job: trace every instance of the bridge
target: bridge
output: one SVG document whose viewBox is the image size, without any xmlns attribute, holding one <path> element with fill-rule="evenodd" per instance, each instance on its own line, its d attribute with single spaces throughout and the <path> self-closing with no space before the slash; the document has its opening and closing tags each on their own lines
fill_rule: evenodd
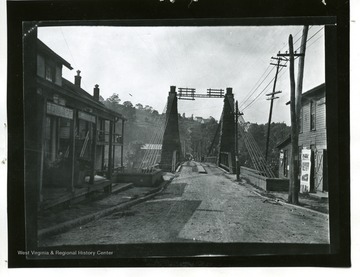
<svg viewBox="0 0 360 277">
<path fill-rule="evenodd" d="M 242 115 L 238 110 L 235 104 L 234 96 L 232 88 L 220 89 L 208 89 L 206 93 L 196 93 L 195 88 L 180 88 L 176 89 L 176 86 L 170 86 L 170 90 L 168 94 L 166 107 L 163 112 L 164 116 L 157 123 L 158 127 L 155 131 L 153 137 L 146 148 L 139 169 L 143 172 L 150 172 L 154 167 L 158 167 L 164 171 L 173 172 L 185 159 L 183 148 L 180 138 L 179 126 L 178 105 L 178 100 L 194 100 L 197 98 L 223 98 L 223 108 L 217 129 L 204 161 L 209 161 L 226 170 L 231 173 L 236 173 L 237 147 L 239 140 L 243 140 L 250 155 L 253 167 L 267 177 L 274 177 L 273 173 L 267 164 L 263 154 L 260 150 L 251 134 L 247 130 L 247 125 Z M 160 163 L 155 162 L 160 158 Z"/>
</svg>

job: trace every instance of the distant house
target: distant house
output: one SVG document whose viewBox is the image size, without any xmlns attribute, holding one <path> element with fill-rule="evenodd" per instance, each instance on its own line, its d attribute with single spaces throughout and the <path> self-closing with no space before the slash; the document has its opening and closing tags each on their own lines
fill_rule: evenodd
<svg viewBox="0 0 360 277">
<path fill-rule="evenodd" d="M 322 191 L 328 191 L 327 170 L 327 144 L 326 121 L 326 88 L 325 84 L 322 84 L 302 94 L 302 105 L 300 117 L 299 144 L 299 154 L 303 150 L 309 150 L 311 154 L 310 157 L 309 179 L 311 192 Z M 279 161 L 279 178 L 289 178 L 289 162 L 291 159 L 291 138 L 289 137 L 277 146 L 280 152 Z"/>
<path fill-rule="evenodd" d="M 201 123 L 202 124 L 206 123 L 205 122 L 203 118 L 201 117 L 195 117 L 197 122 Z"/>
</svg>

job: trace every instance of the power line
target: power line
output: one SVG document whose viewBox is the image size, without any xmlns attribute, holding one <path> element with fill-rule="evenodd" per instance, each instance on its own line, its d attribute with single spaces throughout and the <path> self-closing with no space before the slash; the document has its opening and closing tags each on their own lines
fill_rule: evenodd
<svg viewBox="0 0 360 277">
<path fill-rule="evenodd" d="M 243 101 L 242 102 L 240 105 L 240 108 L 244 105 L 262 84 L 274 69 L 273 67 L 272 70 L 268 72 L 268 73 L 265 77 L 260 83 L 247 98 Z M 265 70 L 264 74 L 266 72 Z M 270 63 L 269 66 L 270 68 Z"/>
<path fill-rule="evenodd" d="M 60 27 L 60 30 L 64 40 L 69 51 L 71 57 L 74 63 L 74 65 L 79 71 L 78 65 L 74 57 L 73 56 L 69 46 L 66 39 L 62 29 L 62 27 Z M 82 82 L 84 86 L 86 89 L 87 90 L 88 90 L 88 86 L 86 84 L 84 80 L 82 80 Z"/>
<path fill-rule="evenodd" d="M 250 90 L 250 91 L 245 98 L 245 100 L 242 100 L 240 106 L 240 108 L 245 105 L 245 104 L 251 97 L 265 80 L 274 69 L 273 67 L 271 71 L 266 76 L 261 82 L 254 90 L 254 88 Z M 257 82 L 256 82 L 254 87 L 259 83 L 262 78 L 265 74 L 268 69 L 269 69 L 270 66 L 270 64 L 262 75 Z M 301 28 L 295 35 L 294 37 L 295 37 L 300 33 L 302 32 Z M 286 47 L 286 42 L 285 44 L 281 49 L 280 51 Z M 301 35 L 297 40 L 296 42 L 300 40 L 301 39 Z"/>
<path fill-rule="evenodd" d="M 274 80 L 275 78 L 274 76 L 270 81 L 256 97 L 244 108 L 241 110 L 243 111 L 252 105 L 263 93 L 269 86 Z M 282 67 L 279 71 L 280 72 L 282 71 Z"/>
<path fill-rule="evenodd" d="M 242 109 L 243 111 L 252 105 L 261 95 L 265 90 L 272 82 L 275 79 L 273 78 L 261 92 L 249 103 L 246 107 Z M 317 35 L 320 31 L 324 29 L 324 27 L 323 27 L 316 32 L 309 38 L 308 37 L 307 42 L 309 41 Z M 307 47 L 309 49 L 311 45 L 313 45 L 322 35 L 318 38 L 311 44 Z M 285 71 L 279 76 L 279 79 L 284 75 Z M 296 52 L 299 48 L 300 50 L 301 45 L 296 49 Z M 286 65 L 288 61 L 286 61 L 285 64 Z M 263 81 L 265 81 L 266 77 L 265 78 Z M 297 40 L 298 41 L 301 37 Z M 256 91 L 255 89 L 254 93 Z M 254 94 L 253 92 L 252 96 Z M 280 71 L 282 70 L 281 68 Z"/>
</svg>

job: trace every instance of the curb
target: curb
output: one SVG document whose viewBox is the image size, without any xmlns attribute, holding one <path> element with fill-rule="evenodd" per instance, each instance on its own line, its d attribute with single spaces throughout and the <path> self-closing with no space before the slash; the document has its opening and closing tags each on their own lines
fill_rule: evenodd
<svg viewBox="0 0 360 277">
<path fill-rule="evenodd" d="M 150 191 L 143 196 L 132 201 L 129 201 L 94 213 L 74 219 L 45 229 L 39 230 L 38 235 L 38 239 L 42 239 L 46 237 L 54 235 L 65 232 L 77 226 L 82 225 L 114 213 L 130 207 L 143 202 L 153 197 L 163 191 L 170 182 L 171 181 L 165 181 L 161 186 Z"/>
<path fill-rule="evenodd" d="M 290 207 L 297 208 L 313 212 L 320 215 L 329 217 L 330 216 L 326 213 L 321 212 L 305 207 L 293 204 L 286 202 L 283 200 L 276 197 L 275 197 L 280 203 Z M 273 200 L 273 199 L 262 195 L 259 193 L 255 191 L 251 191 L 255 194 L 261 197 L 262 198 L 269 200 Z"/>
<path fill-rule="evenodd" d="M 297 205 L 293 204 L 287 202 L 282 199 L 275 196 L 272 198 L 265 196 L 258 192 L 253 189 L 251 189 L 251 192 L 262 198 L 269 200 L 274 200 L 274 197 L 279 202 L 282 204 L 295 208 L 297 208 L 313 212 L 320 215 L 329 217 L 329 215 L 328 213 L 320 212 L 310 208 Z M 225 175 L 225 177 L 234 182 L 237 183 L 237 181 L 232 179 L 229 177 Z M 248 182 L 248 185 L 254 186 L 253 185 Z M 238 184 L 240 184 L 239 182 Z"/>
</svg>

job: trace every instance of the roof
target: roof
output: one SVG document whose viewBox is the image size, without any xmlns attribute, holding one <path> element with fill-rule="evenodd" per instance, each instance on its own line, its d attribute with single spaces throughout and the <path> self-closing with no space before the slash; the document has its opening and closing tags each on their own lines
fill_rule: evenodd
<svg viewBox="0 0 360 277">
<path fill-rule="evenodd" d="M 323 83 L 303 93 L 302 94 L 302 102 L 304 98 L 305 99 L 313 97 L 322 93 L 326 94 L 325 93 L 326 86 L 325 83 Z M 286 105 L 290 104 L 291 101 L 287 101 L 289 102 L 286 102 Z"/>
<path fill-rule="evenodd" d="M 104 104 L 97 100 L 90 94 L 80 87 L 71 82 L 64 78 L 62 78 L 62 89 L 65 89 L 64 93 L 79 97 L 85 100 L 90 104 L 112 115 L 121 119 L 126 120 L 122 115 L 122 114 L 107 108 Z M 64 65 L 70 69 L 73 69 L 70 64 L 64 59 L 57 54 L 46 45 L 42 41 L 38 39 L 37 43 L 38 49 L 40 52 L 51 57 L 51 58 Z"/>
<path fill-rule="evenodd" d="M 63 65 L 70 69 L 71 70 L 73 69 L 69 62 L 68 62 L 60 56 L 57 54 L 46 45 L 39 39 L 38 38 L 37 48 L 38 46 L 38 51 L 43 53 L 47 55 L 52 57 L 55 60 L 59 62 Z"/>
<path fill-rule="evenodd" d="M 321 84 L 307 91 L 302 94 L 302 97 L 309 97 L 322 92 L 325 92 L 325 89 L 326 87 L 324 82 L 323 84 Z"/>
<path fill-rule="evenodd" d="M 145 144 L 140 148 L 143 150 L 161 150 L 162 148 L 162 144 Z"/>
<path fill-rule="evenodd" d="M 107 110 L 111 113 L 122 119 L 125 119 L 122 114 L 119 113 L 108 108 L 102 103 L 101 102 L 94 99 L 94 97 L 80 87 L 79 87 L 71 82 L 64 78 L 62 78 L 62 87 L 70 91 L 79 95 L 84 98 L 85 98 L 90 101 L 91 101 L 91 103 L 97 106 Z"/>
<path fill-rule="evenodd" d="M 286 139 L 277 145 L 276 148 L 281 149 L 285 147 L 286 146 L 291 143 L 291 136 L 289 135 Z"/>
</svg>

